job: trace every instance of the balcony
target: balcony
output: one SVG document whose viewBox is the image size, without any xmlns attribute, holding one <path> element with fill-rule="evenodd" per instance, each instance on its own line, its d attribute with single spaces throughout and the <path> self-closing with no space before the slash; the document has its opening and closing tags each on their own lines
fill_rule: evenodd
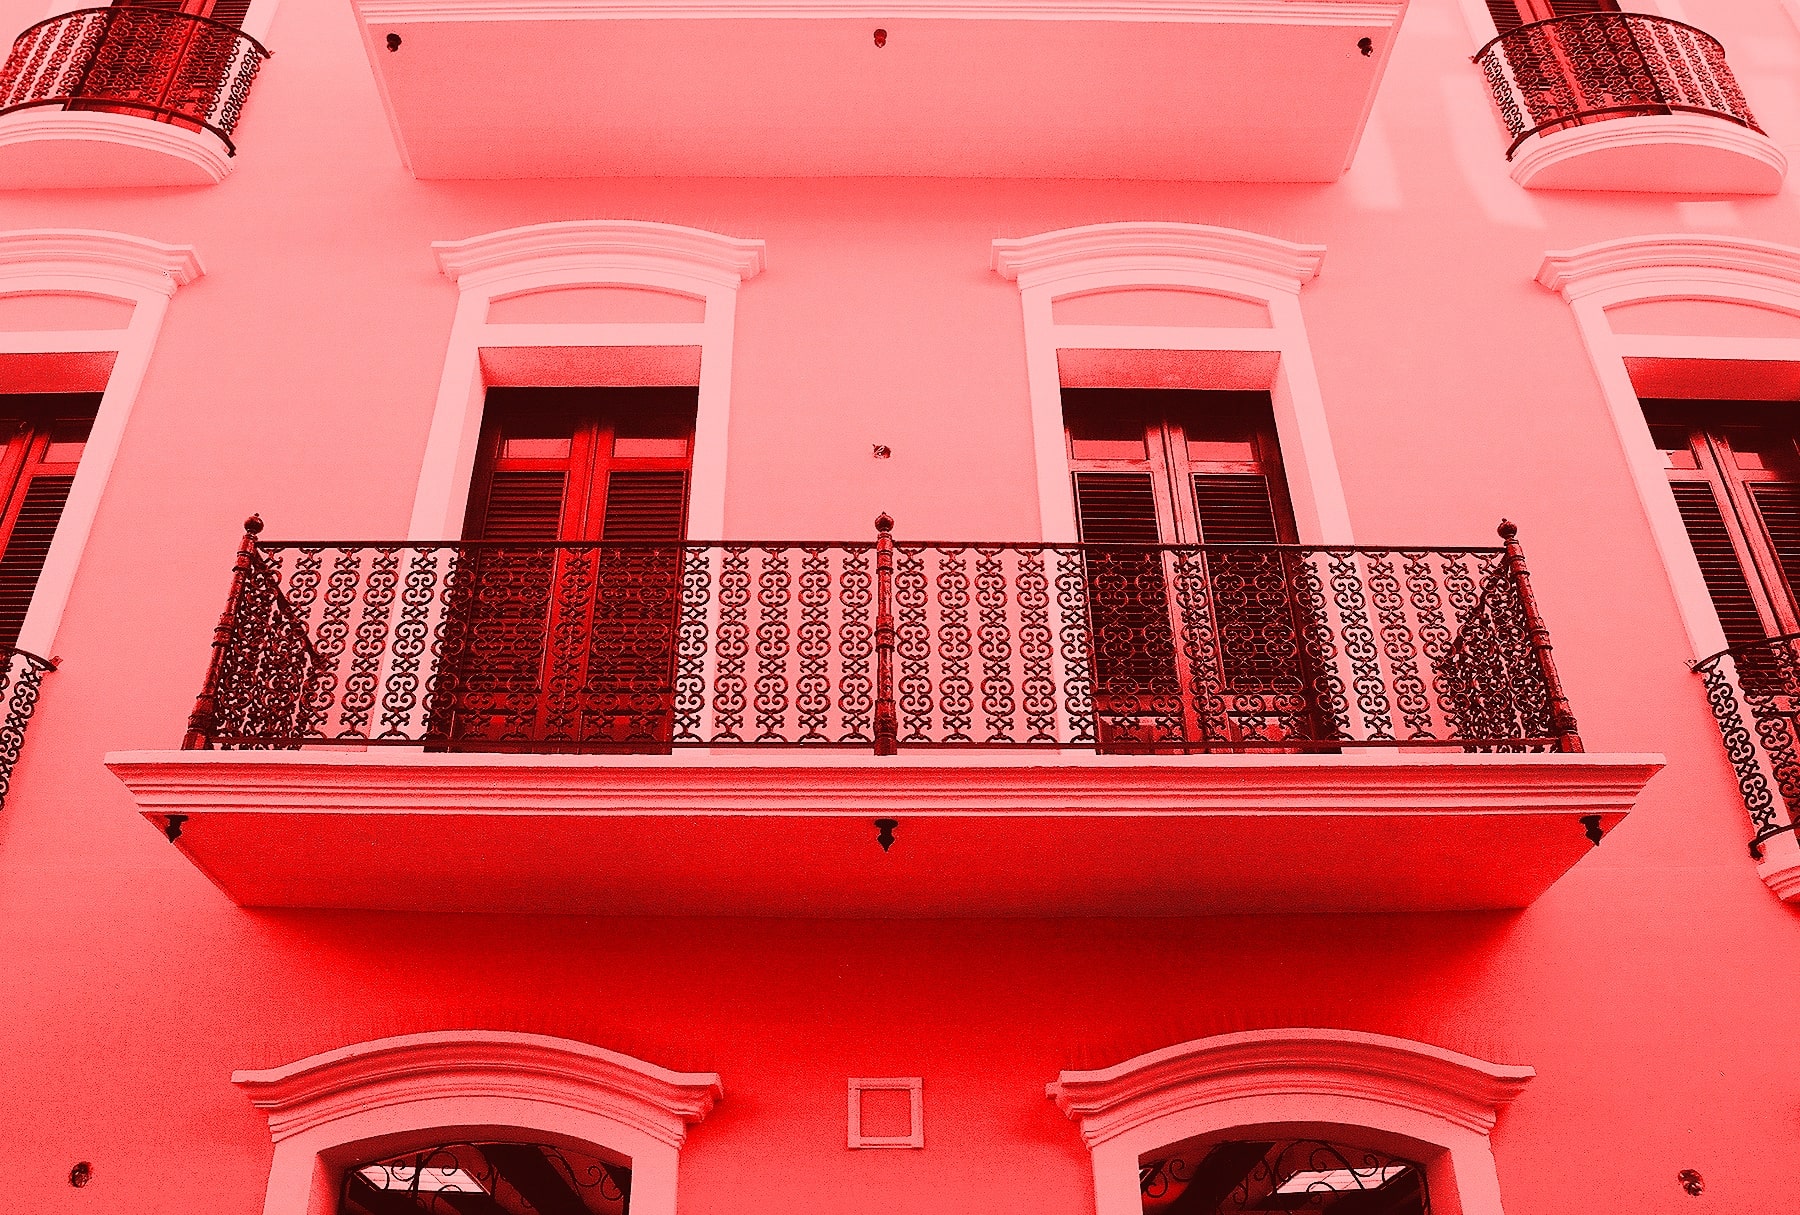
<svg viewBox="0 0 1800 1215">
<path fill-rule="evenodd" d="M 685 544 L 272 543 L 247 535 L 183 752 L 110 756 L 143 811 L 234 899 L 244 905 L 783 915 L 1116 914 L 1525 906 L 1620 820 L 1659 760 L 1584 756 L 1517 545 L 1477 550 L 896 542 L 884 518 L 871 542 Z"/>
<path fill-rule="evenodd" d="M 1748 846 L 1766 882 L 1785 900 L 1800 901 L 1800 847 L 1793 834 L 1800 821 L 1800 634 L 1791 634 L 1724 650 L 1695 664 L 1696 672 L 1701 675 L 1754 830 Z"/>
<path fill-rule="evenodd" d="M 236 150 L 231 137 L 258 68 L 270 52 L 232 25 L 182 13 L 130 6 L 78 10 L 42 21 L 19 36 L 0 74 L 0 180 L 6 188 L 211 185 L 225 178 Z"/>
<path fill-rule="evenodd" d="M 913 0 L 878 8 L 826 0 L 769 4 L 723 0 L 352 0 L 403 160 L 419 179 L 613 176 L 884 176 L 1333 181 L 1347 169 L 1379 84 L 1407 0 Z"/>
<path fill-rule="evenodd" d="M 1514 179 L 1527 188 L 1719 194 L 1773 194 L 1780 189 L 1786 170 L 1786 155 L 1758 126 L 1726 60 L 1723 46 L 1706 32 L 1669 18 L 1635 13 L 1587 13 L 1530 23 L 1493 39 L 1475 57 L 1487 79 L 1511 141 L 1506 153 Z"/>
<path fill-rule="evenodd" d="M 10 646 L 0 646 L 0 702 L 5 706 L 0 712 L 0 808 L 4 807 L 14 767 L 23 747 L 26 731 L 35 709 L 44 675 L 55 669 L 55 662 Z"/>
</svg>

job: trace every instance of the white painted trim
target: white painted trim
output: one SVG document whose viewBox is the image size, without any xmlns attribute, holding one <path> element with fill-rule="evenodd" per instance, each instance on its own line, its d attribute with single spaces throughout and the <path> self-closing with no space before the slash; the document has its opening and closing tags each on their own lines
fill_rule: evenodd
<svg viewBox="0 0 1800 1215">
<path fill-rule="evenodd" d="M 69 343 L 59 352 L 84 353 L 116 351 L 93 425 L 19 636 L 18 648 L 47 657 L 52 656 L 57 632 L 83 552 L 169 302 L 176 289 L 204 273 L 195 250 L 135 236 L 94 230 L 37 229 L 0 232 L 0 295 L 80 293 L 118 299 L 134 305 L 125 328 L 57 334 L 0 332 L 0 352 L 43 354 L 49 337 L 61 338 Z"/>
<path fill-rule="evenodd" d="M 689 512 L 689 535 L 715 540 L 723 535 L 731 360 L 737 288 L 764 267 L 764 244 L 686 227 L 633 220 L 582 220 L 532 225 L 434 245 L 441 270 L 461 289 L 409 529 L 412 540 L 439 540 L 460 534 L 476 452 L 486 380 L 480 363 L 483 347 L 698 347 L 701 353 Z M 624 285 L 702 299 L 705 319 L 697 323 L 493 324 L 486 319 L 494 300 L 570 287 Z"/>
<path fill-rule="evenodd" d="M 677 1159 L 689 1124 L 702 1120 L 724 1093 L 716 1073 L 679 1073 L 580 1042 L 531 1034 L 490 1031 L 449 1031 L 388 1038 L 329 1051 L 276 1069 L 234 1072 L 232 1080 L 268 1118 L 274 1150 L 264 1215 L 312 1215 L 332 1209 L 344 1169 L 359 1162 L 366 1143 L 379 1139 L 386 1155 L 402 1140 L 424 1146 L 438 1128 L 455 1128 L 456 1134 L 520 1132 L 566 1136 L 627 1159 L 632 1170 L 632 1208 L 639 1215 L 675 1215 Z"/>
<path fill-rule="evenodd" d="M 1044 0 L 907 0 L 888 6 L 861 0 L 527 0 L 360 0 L 355 6 L 364 25 L 472 21 L 551 21 L 593 19 L 855 19 L 1086 20 L 1388 28 L 1397 24 L 1407 0 L 1080 0 L 1066 5 Z"/>
<path fill-rule="evenodd" d="M 1402 1137 L 1440 1149 L 1425 1165 L 1434 1195 L 1454 1195 L 1460 1215 L 1503 1215 L 1489 1134 L 1501 1111 L 1535 1074 L 1532 1068 L 1501 1066 L 1420 1042 L 1349 1030 L 1277 1029 L 1219 1035 L 1152 1052 L 1099 1071 L 1064 1071 L 1045 1091 L 1078 1126 L 1093 1158 L 1097 1215 L 1142 1215 L 1137 1173 L 1140 1155 L 1198 1135 L 1278 1124 L 1326 1124 Z"/>
<path fill-rule="evenodd" d="M 1610 190 L 1683 194 L 1773 195 L 1781 191 L 1789 163 L 1780 146 L 1764 134 L 1722 118 L 1686 113 L 1617 117 L 1532 136 L 1516 152 L 1510 166 L 1511 179 L 1526 189 Z M 1636 170 L 1621 163 L 1635 149 L 1650 149 Z"/>
<path fill-rule="evenodd" d="M 217 135 L 210 131 L 190 129 L 138 115 L 41 107 L 16 111 L 0 117 L 0 172 L 4 172 L 4 189 L 91 188 L 217 185 L 230 173 L 235 161 Z M 46 145 L 56 152 L 57 169 L 47 172 L 37 170 L 37 150 Z M 71 165 L 73 145 L 90 145 L 91 151 Z"/>
<path fill-rule="evenodd" d="M 1086 226 L 993 243 L 992 267 L 1020 284 L 1042 539 L 1053 543 L 1074 541 L 1077 533 L 1065 454 L 1058 351 L 1065 349 L 1205 350 L 1278 357 L 1268 383 L 1302 543 L 1352 543 L 1352 531 L 1298 297 L 1301 287 L 1317 275 L 1325 249 L 1238 230 L 1180 223 L 1126 222 Z M 1064 297 L 1145 287 L 1191 291 L 1260 303 L 1268 310 L 1269 326 L 1222 327 L 1066 325 L 1054 321 L 1053 302 Z"/>
<path fill-rule="evenodd" d="M 1800 248 L 1738 237 L 1683 233 L 1623 238 L 1547 254 L 1536 280 L 1567 300 L 1588 352 L 1696 660 L 1725 649 L 1725 637 L 1627 368 L 1626 359 L 1713 359 L 1800 365 L 1800 344 L 1791 339 L 1615 333 L 1606 310 L 1622 305 L 1669 300 L 1721 302 L 1763 308 L 1800 318 Z M 1791 833 L 1769 840 L 1759 872 L 1782 899 L 1800 898 L 1800 852 Z"/>
<path fill-rule="evenodd" d="M 886 1148 L 921 1149 L 924 1145 L 922 1091 L 922 1078 L 848 1078 L 848 1121 L 847 1125 L 848 1147 L 854 1149 Z M 909 1094 L 909 1129 L 905 1136 L 871 1136 L 862 1134 L 861 1119 L 861 1095 L 867 1091 L 901 1091 Z"/>
</svg>

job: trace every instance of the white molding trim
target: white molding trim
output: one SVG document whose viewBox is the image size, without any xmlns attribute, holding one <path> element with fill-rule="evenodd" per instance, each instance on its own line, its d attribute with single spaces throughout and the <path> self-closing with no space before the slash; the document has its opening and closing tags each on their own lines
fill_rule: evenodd
<svg viewBox="0 0 1800 1215">
<path fill-rule="evenodd" d="M 231 171 L 235 162 L 220 138 L 211 131 L 189 129 L 137 115 L 89 111 L 69 111 L 46 106 L 16 111 L 0 118 L 0 190 L 84 188 L 206 186 L 219 184 Z"/>
<path fill-rule="evenodd" d="M 1097 1215 L 1137 1215 L 1141 1208 L 1137 1183 L 1139 1155 L 1201 1134 L 1279 1124 L 1330 1124 L 1402 1137 L 1440 1150 L 1425 1164 L 1433 1191 L 1454 1193 L 1462 1215 L 1501 1215 L 1497 1175 L 1488 1136 L 1500 1112 L 1535 1075 L 1532 1068 L 1501 1066 L 1428 1044 L 1388 1036 L 1347 1030 L 1277 1029 L 1225 1034 L 1168 1047 L 1098 1071 L 1064 1071 L 1045 1091 L 1078 1126 L 1094 1160 Z"/>
<path fill-rule="evenodd" d="M 1047 0 L 903 0 L 896 7 L 852 0 L 666 0 L 364 0 L 355 5 L 364 24 L 473 21 L 534 21 L 681 18 L 718 19 L 855 19 L 1086 20 L 1351 27 L 1395 26 L 1407 0 L 1086 0 L 1066 5 Z"/>
<path fill-rule="evenodd" d="M 362 1144 L 379 1138 L 390 1151 L 398 1137 L 424 1145 L 436 1128 L 486 1128 L 499 1135 L 517 1131 L 566 1136 L 626 1158 L 633 1171 L 632 1207 L 642 1215 L 675 1215 L 676 1166 L 688 1125 L 702 1120 L 724 1093 L 716 1073 L 680 1073 L 580 1042 L 533 1034 L 496 1031 L 445 1031 L 386 1038 L 321 1053 L 276 1069 L 235 1071 L 231 1079 L 267 1117 L 275 1149 L 264 1215 L 301 1215 L 330 1209 L 344 1170 L 358 1162 Z"/>
<path fill-rule="evenodd" d="M 1703 301 L 1752 306 L 1800 318 L 1800 248 L 1734 236 L 1680 233 L 1629 237 L 1546 254 L 1536 280 L 1568 302 L 1592 363 L 1696 660 L 1723 650 L 1726 640 L 1647 423 L 1626 360 L 1720 361 L 1741 367 L 1758 363 L 1800 371 L 1793 339 L 1721 337 L 1685 334 L 1653 335 L 1616 333 L 1607 310 L 1622 305 L 1670 300 Z M 1767 840 L 1758 873 L 1783 900 L 1800 900 L 1800 845 L 1791 832 Z"/>
<path fill-rule="evenodd" d="M 1185 223 L 1121 222 L 1085 226 L 993 242 L 992 269 L 1020 285 L 1042 535 L 1047 542 L 1073 542 L 1077 533 L 1065 455 L 1059 353 L 1066 349 L 1095 349 L 1099 339 L 1118 351 L 1210 350 L 1239 377 L 1269 390 L 1302 543 L 1351 543 L 1350 522 L 1298 298 L 1301 287 L 1317 276 L 1325 250 L 1251 232 Z M 1170 326 L 1059 325 L 1052 314 L 1055 301 L 1063 297 L 1140 288 L 1174 289 L 1256 302 L 1267 308 L 1270 325 L 1244 328 L 1196 327 L 1185 340 Z M 1204 388 L 1210 385 L 1198 377 L 1170 387 Z"/>
<path fill-rule="evenodd" d="M 847 1146 L 851 1149 L 920 1149 L 924 1148 L 922 1081 L 921 1077 L 865 1078 L 848 1078 L 848 1103 Z M 907 1134 L 895 1136 L 864 1135 L 861 1122 L 861 1096 L 868 1091 L 904 1092 L 908 1094 L 909 1122 Z"/>
<path fill-rule="evenodd" d="M 1526 189 L 1615 191 L 1685 194 L 1772 195 L 1781 191 L 1789 163 L 1780 146 L 1766 135 L 1725 119 L 1698 114 L 1663 115 L 1621 116 L 1530 137 L 1515 153 L 1510 168 L 1511 179 Z"/>
<path fill-rule="evenodd" d="M 459 535 L 473 468 L 487 381 L 482 364 L 483 349 L 541 347 L 546 349 L 627 350 L 636 347 L 698 347 L 698 402 L 689 508 L 689 534 L 709 539 L 722 537 L 732 348 L 737 288 L 764 268 L 764 243 L 686 227 L 636 220 L 577 220 L 531 225 L 433 245 L 441 271 L 462 289 L 420 475 L 409 535 L 413 540 L 435 540 Z M 696 323 L 625 323 L 594 326 L 491 324 L 487 316 L 494 300 L 577 286 L 627 286 L 697 298 L 705 303 L 704 319 Z"/>
<path fill-rule="evenodd" d="M 47 352 L 44 333 L 0 331 L 0 359 L 11 354 L 113 354 L 95 421 L 22 626 L 17 646 L 45 657 L 53 656 L 56 634 L 103 493 L 170 300 L 177 288 L 197 279 L 204 272 L 194 247 L 168 244 L 133 235 L 86 229 L 32 229 L 0 232 L 0 295 L 77 293 L 117 299 L 134 305 L 125 328 L 61 333 L 61 348 Z"/>
</svg>

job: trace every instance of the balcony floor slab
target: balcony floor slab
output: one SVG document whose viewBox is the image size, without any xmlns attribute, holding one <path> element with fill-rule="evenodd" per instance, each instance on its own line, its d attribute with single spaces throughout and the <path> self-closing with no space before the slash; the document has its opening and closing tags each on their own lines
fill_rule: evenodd
<svg viewBox="0 0 1800 1215">
<path fill-rule="evenodd" d="M 154 825 L 185 815 L 176 846 L 240 906 L 580 914 L 852 917 L 1171 916 L 1244 913 L 1446 911 L 1526 907 L 1592 848 L 1579 819 L 1596 814 L 1607 831 L 1623 818 L 1663 759 L 1647 755 L 1470 755 L 1364 751 L 1345 755 L 1104 756 L 1069 752 L 955 751 L 880 759 L 851 752 L 699 752 L 662 756 L 494 756 L 375 751 L 113 753 L 106 761 Z M 899 821 L 890 851 L 878 846 L 875 818 Z"/>
<path fill-rule="evenodd" d="M 42 108 L 21 110 L 0 117 L 0 189 L 88 188 L 217 185 L 230 172 L 233 161 L 216 135 L 134 115 Z"/>
<path fill-rule="evenodd" d="M 1685 114 L 1612 118 L 1533 137 L 1520 147 L 1512 162 L 1511 175 L 1524 188 L 1542 190 L 1596 190 L 1707 195 L 1768 195 L 1780 192 L 1788 165 L 1781 147 L 1764 134 L 1720 118 Z"/>
</svg>

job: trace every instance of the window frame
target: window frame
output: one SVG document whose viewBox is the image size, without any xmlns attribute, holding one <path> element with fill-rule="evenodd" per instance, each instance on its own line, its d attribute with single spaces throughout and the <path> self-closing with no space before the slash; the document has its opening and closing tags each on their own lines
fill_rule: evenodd
<svg viewBox="0 0 1800 1215">
<path fill-rule="evenodd" d="M 52 658 L 56 635 L 95 516 L 174 291 L 204 273 L 193 246 L 173 245 L 123 233 L 70 229 L 0 231 L 0 297 L 43 295 L 96 296 L 130 305 L 130 315 L 123 327 L 53 331 L 0 329 L 0 372 L 27 391 L 101 392 L 92 428 L 20 632 L 18 648 Z M 236 533 L 235 521 L 220 532 Z"/>
<path fill-rule="evenodd" d="M 1139 1158 L 1185 1140 L 1221 1132 L 1257 1132 L 1304 1128 L 1309 1136 L 1326 1127 L 1352 1131 L 1383 1150 L 1424 1164 L 1432 1194 L 1462 1215 L 1504 1215 L 1489 1135 L 1502 1111 L 1536 1074 L 1532 1068 L 1498 1065 L 1429 1044 L 1380 1034 L 1334 1029 L 1272 1029 L 1217 1035 L 1150 1052 L 1106 1069 L 1062 1072 L 1045 1092 L 1076 1125 L 1092 1156 L 1096 1215 L 1140 1215 Z"/>
</svg>

